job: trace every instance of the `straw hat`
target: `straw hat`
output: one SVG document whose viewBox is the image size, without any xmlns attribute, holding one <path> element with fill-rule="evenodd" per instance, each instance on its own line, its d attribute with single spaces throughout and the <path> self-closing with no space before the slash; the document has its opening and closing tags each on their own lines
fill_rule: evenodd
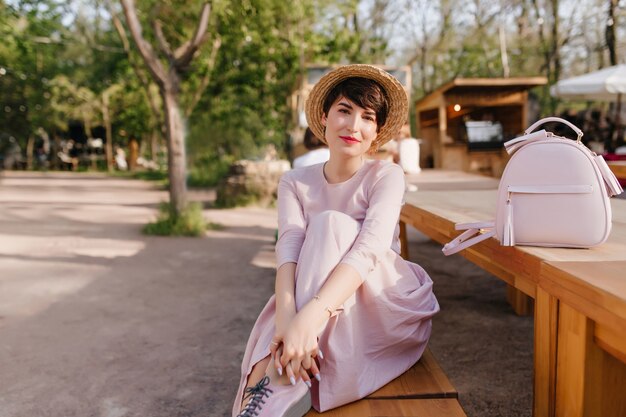
<svg viewBox="0 0 626 417">
<path fill-rule="evenodd" d="M 324 75 L 315 85 L 310 93 L 305 105 L 306 117 L 310 128 L 316 136 L 326 142 L 324 133 L 325 129 L 321 122 L 323 114 L 323 104 L 329 92 L 338 84 L 345 79 L 353 77 L 361 77 L 376 81 L 383 89 L 389 104 L 389 112 L 384 125 L 380 127 L 376 140 L 372 144 L 372 148 L 376 149 L 398 135 L 400 129 L 407 120 L 408 112 L 408 97 L 401 83 L 394 77 L 387 72 L 374 66 L 362 64 L 354 64 L 340 67 Z"/>
</svg>

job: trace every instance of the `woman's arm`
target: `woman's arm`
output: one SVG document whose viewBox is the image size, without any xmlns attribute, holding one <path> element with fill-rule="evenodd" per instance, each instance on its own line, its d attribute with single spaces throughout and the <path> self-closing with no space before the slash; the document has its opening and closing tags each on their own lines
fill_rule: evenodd
<svg viewBox="0 0 626 417">
<path fill-rule="evenodd" d="M 295 187 L 288 174 L 284 174 L 280 181 L 278 189 L 278 240 L 276 244 L 277 268 L 275 284 L 276 306 L 276 326 L 277 334 L 283 335 L 286 327 L 296 313 L 295 302 L 295 274 L 297 262 L 304 238 L 306 226 L 302 207 L 295 191 Z"/>
<path fill-rule="evenodd" d="M 295 297 L 295 277 L 296 263 L 289 262 L 282 265 L 277 271 L 275 285 L 276 307 L 276 320 L 275 318 L 276 331 L 275 335 L 282 339 L 289 324 L 296 314 Z"/>
<path fill-rule="evenodd" d="M 278 240 L 276 244 L 276 253 L 277 267 L 275 283 L 275 300 L 276 304 L 275 323 L 275 331 L 270 348 L 271 355 L 275 358 L 285 333 L 291 321 L 296 314 L 295 299 L 295 274 L 297 262 L 305 234 L 306 224 L 302 207 L 296 193 L 295 186 L 288 172 L 281 177 L 278 188 Z"/>
</svg>

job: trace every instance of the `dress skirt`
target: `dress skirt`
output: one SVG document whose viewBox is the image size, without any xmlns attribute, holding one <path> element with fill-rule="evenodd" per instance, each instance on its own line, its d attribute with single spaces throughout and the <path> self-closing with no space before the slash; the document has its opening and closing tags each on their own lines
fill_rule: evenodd
<svg viewBox="0 0 626 417">
<path fill-rule="evenodd" d="M 440 309 L 432 290 L 433 282 L 420 266 L 405 260 L 389 248 L 385 253 L 379 255 L 378 260 L 363 283 L 329 321 L 319 336 L 319 347 L 324 354 L 324 359 L 319 359 L 321 382 L 312 379 L 313 386 L 311 390 L 313 407 L 322 412 L 365 397 L 402 374 L 418 361 L 426 347 L 431 331 L 431 318 Z M 347 215 L 337 211 L 325 211 L 310 219 L 296 269 L 296 309 L 300 309 L 316 295 L 332 271 L 350 249 L 360 230 L 360 223 Z M 254 365 L 271 354 L 269 348 L 274 333 L 275 297 L 272 296 L 260 314 L 251 332 L 242 363 L 240 386 L 233 407 L 233 416 L 237 416 L 249 373 Z"/>
</svg>

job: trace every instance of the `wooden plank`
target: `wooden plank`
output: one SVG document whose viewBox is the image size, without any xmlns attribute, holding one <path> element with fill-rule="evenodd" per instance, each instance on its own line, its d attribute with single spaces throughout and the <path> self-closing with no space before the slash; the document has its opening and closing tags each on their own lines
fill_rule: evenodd
<svg viewBox="0 0 626 417">
<path fill-rule="evenodd" d="M 555 399 L 556 373 L 557 338 L 558 300 L 539 287 L 537 289 L 535 301 L 534 330 L 534 388 L 533 411 L 534 417 L 554 417 Z"/>
<path fill-rule="evenodd" d="M 430 350 L 426 349 L 420 360 L 405 373 L 370 395 L 366 398 L 373 399 L 416 398 L 458 398 L 458 393 L 449 380 L 438 363 Z"/>
<path fill-rule="evenodd" d="M 565 417 L 583 417 L 585 376 L 585 361 L 589 344 L 592 337 L 592 322 L 565 303 L 560 303 L 559 308 L 558 335 L 557 360 L 557 378 L 555 415 Z"/>
<path fill-rule="evenodd" d="M 502 247 L 496 239 L 489 239 L 459 253 L 482 268 L 497 276 L 508 284 L 522 291 L 530 297 L 534 297 L 535 283 L 540 271 L 541 259 L 528 254 L 522 247 Z M 443 216 L 430 212 L 428 208 L 424 208 L 409 204 L 405 204 L 401 211 L 400 220 L 413 226 L 437 242 L 446 243 L 460 233 L 454 229 L 455 223 Z M 476 218 L 460 218 L 458 222 L 476 221 Z M 513 271 L 520 271 L 517 275 Z"/>
<path fill-rule="evenodd" d="M 443 417 L 466 417 L 465 413 L 461 407 L 457 399 L 409 399 L 399 400 L 365 399 L 339 408 L 320 413 L 313 410 L 307 413 L 305 417 L 314 417 L 318 416 L 331 417 Z"/>
<path fill-rule="evenodd" d="M 623 332 L 621 332 L 617 329 L 613 328 L 610 324 L 596 323 L 594 334 L 594 340 L 601 348 L 625 364 L 626 364 L 626 338 Z"/>
<path fill-rule="evenodd" d="M 556 391 L 555 417 L 623 417 L 626 413 L 626 365 L 600 348 L 593 340 L 594 324 L 591 320 L 565 303 L 559 303 Z"/>
<path fill-rule="evenodd" d="M 626 359 L 626 281 L 624 277 L 626 269 L 626 261 L 618 261 L 606 262 L 548 262 L 542 268 L 542 286 L 553 295 L 570 305 L 590 319 L 599 324 L 595 337 L 603 348 L 619 359 Z"/>
<path fill-rule="evenodd" d="M 407 193 L 403 210 L 411 206 L 421 214 L 421 218 L 413 219 L 405 222 L 418 228 L 432 226 L 428 224 L 429 220 L 435 218 L 444 224 L 445 230 L 449 231 L 449 237 L 455 236 L 459 233 L 454 231 L 454 224 L 458 223 L 494 220 L 495 216 L 496 202 L 496 190 L 478 190 L 460 191 L 456 190 L 443 192 L 431 191 L 420 191 L 416 193 Z M 520 251 L 519 255 L 525 262 L 534 259 L 541 261 L 605 261 L 626 260 L 626 199 L 612 199 L 613 229 L 608 241 L 601 246 L 588 250 L 575 250 L 564 248 L 557 248 L 518 246 L 513 249 Z M 505 251 L 509 248 L 496 246 L 489 247 L 497 255 L 508 257 L 512 253 Z M 523 264 L 517 266 L 522 269 L 522 274 L 526 275 Z"/>
<path fill-rule="evenodd" d="M 464 190 L 490 190 L 497 189 L 500 180 L 490 177 L 459 171 L 432 169 L 422 169 L 418 174 L 406 174 L 405 179 L 407 183 L 418 185 L 419 191 L 412 192 L 408 193 L 418 201 L 421 193 L 425 191 Z"/>
<path fill-rule="evenodd" d="M 613 162 L 608 162 L 609 167 L 616 177 L 620 179 L 626 179 L 626 161 L 615 161 Z"/>
<path fill-rule="evenodd" d="M 401 257 L 404 259 L 408 259 L 409 254 L 408 251 L 408 245 L 407 234 L 406 223 L 405 223 L 401 221 L 399 223 L 399 236 L 401 252 Z"/>
<path fill-rule="evenodd" d="M 519 316 L 527 316 L 533 313 L 533 299 L 525 294 L 513 286 L 508 284 L 507 289 L 506 297 L 508 302 L 511 306 L 515 313 Z"/>
</svg>

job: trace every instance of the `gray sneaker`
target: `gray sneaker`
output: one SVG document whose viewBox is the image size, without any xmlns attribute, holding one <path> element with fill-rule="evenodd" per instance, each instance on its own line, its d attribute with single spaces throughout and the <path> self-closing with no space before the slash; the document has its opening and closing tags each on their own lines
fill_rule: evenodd
<svg viewBox="0 0 626 417">
<path fill-rule="evenodd" d="M 311 397 L 309 389 L 301 379 L 296 385 L 275 385 L 271 384 L 269 376 L 266 376 L 253 387 L 246 388 L 244 399 L 251 399 L 241 412 L 238 417 L 302 417 L 311 409 Z"/>
</svg>

